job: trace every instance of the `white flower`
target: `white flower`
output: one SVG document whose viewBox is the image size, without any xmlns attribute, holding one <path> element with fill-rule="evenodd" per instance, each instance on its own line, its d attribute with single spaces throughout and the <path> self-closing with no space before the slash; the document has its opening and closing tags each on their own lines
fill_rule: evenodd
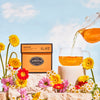
<svg viewBox="0 0 100 100">
<path fill-rule="evenodd" d="M 56 74 L 53 70 L 51 71 L 47 71 L 47 77 L 50 77 L 52 75 L 56 75 Z"/>
<path fill-rule="evenodd" d="M 99 100 L 99 96 L 95 96 L 94 95 L 93 100 Z"/>
</svg>

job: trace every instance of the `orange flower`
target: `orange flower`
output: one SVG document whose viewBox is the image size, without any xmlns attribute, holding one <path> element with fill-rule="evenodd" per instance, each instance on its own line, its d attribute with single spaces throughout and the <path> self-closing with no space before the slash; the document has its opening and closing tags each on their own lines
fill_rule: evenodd
<svg viewBox="0 0 100 100">
<path fill-rule="evenodd" d="M 57 75 L 52 75 L 49 77 L 52 85 L 54 86 L 56 84 L 61 84 L 62 82 L 61 77 L 60 79 L 60 75 L 56 74 Z"/>
<path fill-rule="evenodd" d="M 36 93 L 32 95 L 33 99 L 31 100 L 42 100 L 40 99 L 39 98 L 41 93 L 39 92 Z"/>
<path fill-rule="evenodd" d="M 21 88 L 22 88 L 26 87 L 27 83 L 27 80 L 22 80 L 18 78 L 16 80 L 16 85 Z"/>
<path fill-rule="evenodd" d="M 88 70 L 93 68 L 94 64 L 94 60 L 92 58 L 88 57 L 89 58 L 85 58 L 83 61 L 82 65 L 84 69 Z"/>
<path fill-rule="evenodd" d="M 12 46 L 15 47 L 19 45 L 19 39 L 17 35 L 10 35 L 9 37 L 9 41 Z"/>
<path fill-rule="evenodd" d="M 89 76 L 85 75 L 83 76 L 81 76 L 78 78 L 78 82 L 87 82 L 85 81 L 89 80 Z"/>
<path fill-rule="evenodd" d="M 0 43 L 0 52 L 3 50 L 5 50 L 5 45 L 2 43 Z"/>
<path fill-rule="evenodd" d="M 21 63 L 19 59 L 17 58 L 10 58 L 8 63 L 10 63 L 8 64 L 14 68 L 14 69 L 18 69 L 21 65 Z"/>
</svg>

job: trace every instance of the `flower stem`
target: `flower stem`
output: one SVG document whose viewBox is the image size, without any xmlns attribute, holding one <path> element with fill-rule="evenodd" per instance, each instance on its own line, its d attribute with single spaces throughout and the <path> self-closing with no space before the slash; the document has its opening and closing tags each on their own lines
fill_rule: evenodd
<svg viewBox="0 0 100 100">
<path fill-rule="evenodd" d="M 82 69 L 84 70 L 84 75 L 86 75 L 86 69 Z"/>
<path fill-rule="evenodd" d="M 7 66 L 7 65 L 8 53 L 10 45 L 10 43 L 9 43 L 7 48 L 6 57 L 5 67 Z M 5 68 L 5 69 L 5 75 L 3 76 L 7 75 L 7 68 Z"/>
<path fill-rule="evenodd" d="M 95 80 L 93 70 L 91 68 L 91 72 L 94 83 L 95 83 Z"/>
<path fill-rule="evenodd" d="M 4 90 L 4 88 L 2 88 L 2 93 Z"/>
<path fill-rule="evenodd" d="M 2 63 L 3 74 L 4 76 L 4 66 L 2 58 L 1 53 L 0 53 L 1 65 Z"/>
<path fill-rule="evenodd" d="M 12 52 L 10 55 L 9 60 L 11 58 L 13 54 L 15 54 L 17 59 L 17 57 L 18 57 L 16 52 Z"/>
</svg>

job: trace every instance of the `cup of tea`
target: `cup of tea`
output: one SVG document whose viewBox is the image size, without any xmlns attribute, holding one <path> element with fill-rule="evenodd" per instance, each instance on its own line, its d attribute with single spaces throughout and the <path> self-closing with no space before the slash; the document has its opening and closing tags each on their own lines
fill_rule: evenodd
<svg viewBox="0 0 100 100">
<path fill-rule="evenodd" d="M 90 53 L 87 51 L 83 50 L 79 47 L 73 47 L 75 48 L 67 47 L 65 48 L 60 48 L 59 57 L 59 61 L 62 66 L 78 66 L 82 64 L 83 58 L 83 53 L 85 52 Z"/>
</svg>

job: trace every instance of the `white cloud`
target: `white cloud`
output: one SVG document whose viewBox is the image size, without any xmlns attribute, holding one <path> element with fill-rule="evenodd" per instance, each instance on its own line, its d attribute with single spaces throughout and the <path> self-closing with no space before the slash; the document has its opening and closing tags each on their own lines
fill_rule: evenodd
<svg viewBox="0 0 100 100">
<path fill-rule="evenodd" d="M 2 14 L 4 18 L 11 20 L 9 21 L 19 20 L 31 18 L 38 14 L 40 12 L 36 10 L 35 10 L 32 5 L 29 5 L 19 6 L 15 4 L 11 3 L 6 3 L 1 6 L 2 10 Z"/>
<path fill-rule="evenodd" d="M 80 25 L 76 23 L 72 24 L 62 25 L 57 25 L 52 28 L 50 32 L 50 42 L 53 42 L 54 46 L 55 48 L 56 46 L 56 50 L 58 47 L 66 47 L 70 46 L 71 48 L 72 45 L 74 36 L 76 31 L 80 29 Z M 81 35 L 78 35 L 77 40 L 75 46 L 78 46 L 84 48 L 86 45 L 87 44 L 84 40 Z"/>
<path fill-rule="evenodd" d="M 86 6 L 88 8 L 100 8 L 100 0 L 83 0 L 83 2 L 82 2 L 84 6 Z"/>
</svg>

